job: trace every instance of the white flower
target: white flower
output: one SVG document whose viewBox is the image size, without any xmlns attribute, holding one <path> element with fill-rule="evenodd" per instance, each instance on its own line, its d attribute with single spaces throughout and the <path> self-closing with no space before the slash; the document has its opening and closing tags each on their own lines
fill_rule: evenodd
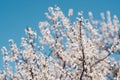
<svg viewBox="0 0 120 80">
<path fill-rule="evenodd" d="M 69 9 L 68 16 L 72 16 L 73 14 L 73 9 Z"/>
<path fill-rule="evenodd" d="M 58 6 L 54 7 L 56 8 L 50 7 L 49 6 L 49 11 L 45 14 L 49 20 L 49 21 L 40 22 L 39 27 L 41 35 L 38 35 L 41 37 L 37 37 L 37 33 L 30 28 L 25 29 L 26 35 L 27 33 L 27 38 L 21 38 L 21 43 L 22 47 L 18 47 L 12 39 L 9 40 L 10 45 L 10 49 L 6 49 L 6 47 L 3 47 L 2 49 L 4 65 L 3 69 L 0 73 L 0 79 L 4 80 L 6 76 L 6 79 L 12 78 L 12 80 L 65 80 L 80 80 L 78 79 L 90 80 L 92 77 L 92 80 L 107 80 L 109 74 L 113 74 L 114 75 L 113 71 L 115 70 L 119 71 L 114 74 L 118 74 L 117 75 L 113 77 L 119 80 L 120 78 L 120 64 L 115 60 L 110 57 L 112 53 L 114 54 L 115 52 L 120 50 L 120 43 L 118 35 L 119 23 L 117 16 L 114 16 L 114 17 L 113 21 L 110 15 L 110 12 L 107 12 L 107 20 L 105 20 L 105 15 L 101 12 L 102 21 L 98 20 L 94 20 L 92 12 L 88 14 L 90 18 L 87 23 L 88 24 L 85 23 L 86 19 L 83 17 L 83 13 L 79 11 L 78 15 L 77 20 L 73 22 L 68 18 L 66 17 Z M 73 15 L 73 11 L 71 8 L 68 13 L 68 17 Z M 32 44 L 36 44 L 34 48 L 30 45 Z M 45 55 L 45 53 L 49 53 L 50 55 L 49 56 Z M 36 40 L 39 39 L 39 42 Z M 82 23 L 81 25 L 78 23 Z"/>
</svg>

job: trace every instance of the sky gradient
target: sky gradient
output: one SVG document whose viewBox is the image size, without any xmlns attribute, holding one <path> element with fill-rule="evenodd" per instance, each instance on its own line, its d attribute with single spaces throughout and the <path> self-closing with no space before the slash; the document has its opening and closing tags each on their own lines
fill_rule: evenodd
<svg viewBox="0 0 120 80">
<path fill-rule="evenodd" d="M 47 20 L 46 19 L 43 13 L 47 12 L 49 6 L 53 6 L 54 8 L 54 5 L 58 5 L 62 10 L 66 15 L 69 8 L 73 8 L 74 10 L 74 15 L 77 15 L 78 10 L 79 11 L 83 11 L 85 16 L 86 16 L 89 11 L 92 11 L 94 15 L 95 19 L 100 19 L 100 12 L 102 12 L 106 13 L 106 12 L 108 9 L 111 13 L 111 15 L 116 14 L 120 20 L 120 8 L 119 3 L 120 5 L 120 0 L 0 0 L 0 49 L 3 46 L 9 46 L 8 41 L 9 39 L 13 38 L 18 45 L 20 44 L 20 38 L 24 36 L 25 36 L 24 30 L 26 27 L 27 26 L 32 27 L 32 29 L 37 30 L 38 28 L 38 23 L 41 21 Z M 1 50 L 0 52 L 0 60 L 2 59 Z M 1 65 L 3 63 L 0 63 L 0 67 Z M 118 57 L 116 56 L 116 58 L 120 58 Z"/>
</svg>

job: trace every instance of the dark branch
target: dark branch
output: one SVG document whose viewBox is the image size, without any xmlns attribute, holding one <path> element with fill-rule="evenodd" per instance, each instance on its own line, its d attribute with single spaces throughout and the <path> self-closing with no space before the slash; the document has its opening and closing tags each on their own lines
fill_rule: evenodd
<svg viewBox="0 0 120 80">
<path fill-rule="evenodd" d="M 30 71 L 32 78 L 33 79 L 34 79 L 34 75 L 32 71 L 32 67 L 30 70 Z"/>
<path fill-rule="evenodd" d="M 100 59 L 90 66 L 91 69 L 94 65 L 95 65 L 103 61 L 108 57 L 112 54 L 111 53 L 107 53 L 109 54 L 104 57 Z"/>
<path fill-rule="evenodd" d="M 81 25 L 82 21 L 80 21 L 80 25 L 79 29 L 80 35 L 79 34 L 80 40 L 80 44 L 79 48 L 81 48 L 83 61 L 82 64 L 82 72 L 80 76 L 80 80 L 82 80 L 83 74 L 84 76 L 85 68 L 85 57 L 84 48 L 82 42 L 82 30 L 81 32 L 82 23 Z"/>
</svg>

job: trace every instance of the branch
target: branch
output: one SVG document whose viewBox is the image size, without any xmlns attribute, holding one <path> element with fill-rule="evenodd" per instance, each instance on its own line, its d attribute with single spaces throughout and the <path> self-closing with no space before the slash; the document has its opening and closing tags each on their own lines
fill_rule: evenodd
<svg viewBox="0 0 120 80">
<path fill-rule="evenodd" d="M 110 71 L 112 72 L 114 76 L 117 76 L 118 71 L 119 73 L 119 68 L 117 68 L 113 70 Z"/>
<path fill-rule="evenodd" d="M 33 79 L 34 79 L 34 75 L 32 71 L 32 68 L 29 69 L 31 70 L 29 70 L 31 74 L 32 78 Z"/>
<path fill-rule="evenodd" d="M 102 61 L 104 61 L 107 57 L 111 55 L 111 53 L 109 53 L 109 54 L 105 56 L 105 57 L 100 59 L 90 66 L 91 69 L 94 65 L 95 65 L 101 62 Z"/>
<path fill-rule="evenodd" d="M 82 72 L 80 76 L 80 80 L 82 80 L 83 74 L 84 76 L 85 66 L 85 55 L 83 46 L 82 41 L 82 34 L 81 30 L 82 24 L 81 25 L 82 21 L 80 21 L 80 25 L 79 29 L 80 35 L 79 34 L 80 38 L 80 44 L 79 49 L 81 46 L 82 56 L 83 60 L 82 65 Z"/>
<path fill-rule="evenodd" d="M 115 52 L 114 51 L 114 47 L 115 49 L 116 45 L 119 45 L 119 41 L 117 41 L 114 45 L 113 43 L 113 48 L 112 46 L 110 50 L 109 50 L 105 48 L 104 51 L 105 49 L 108 53 L 109 54 L 104 57 L 105 58 L 100 59 L 89 67 L 91 68 L 95 65 L 101 62 L 102 61 L 104 61 L 107 57 L 111 55 L 111 53 Z"/>
</svg>

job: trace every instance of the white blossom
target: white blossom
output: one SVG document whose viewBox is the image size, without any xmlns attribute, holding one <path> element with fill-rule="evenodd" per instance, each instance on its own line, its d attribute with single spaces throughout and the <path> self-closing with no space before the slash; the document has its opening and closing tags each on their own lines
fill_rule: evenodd
<svg viewBox="0 0 120 80">
<path fill-rule="evenodd" d="M 17 45 L 13 39 L 9 39 L 10 49 L 3 47 L 1 50 L 3 54 L 4 67 L 0 72 L 0 79 L 3 80 L 10 80 L 8 79 L 15 80 L 119 80 L 120 78 L 120 62 L 111 57 L 112 54 L 120 54 L 120 33 L 119 35 L 120 24 L 117 16 L 115 14 L 113 17 L 113 21 L 110 14 L 110 11 L 107 11 L 107 17 L 102 13 L 100 14 L 102 19 L 103 20 L 97 20 L 93 19 L 93 13 L 91 12 L 88 13 L 89 18 L 88 20 L 84 18 L 83 13 L 84 12 L 78 12 L 78 17 L 76 17 L 76 21 L 72 22 L 71 21 L 69 17 L 73 15 L 73 9 L 70 9 L 68 13 L 68 17 L 66 17 L 58 6 L 54 6 L 56 7 L 49 7 L 47 12 L 45 14 L 48 19 L 48 21 L 44 21 L 39 23 L 39 27 L 41 35 L 37 34 L 37 32 L 33 30 L 29 27 L 25 29 L 25 30 L 27 37 L 22 37 L 20 46 Z M 14 65 L 10 64 L 13 63 Z"/>
<path fill-rule="evenodd" d="M 73 9 L 69 9 L 68 16 L 72 16 L 73 14 Z"/>
</svg>

